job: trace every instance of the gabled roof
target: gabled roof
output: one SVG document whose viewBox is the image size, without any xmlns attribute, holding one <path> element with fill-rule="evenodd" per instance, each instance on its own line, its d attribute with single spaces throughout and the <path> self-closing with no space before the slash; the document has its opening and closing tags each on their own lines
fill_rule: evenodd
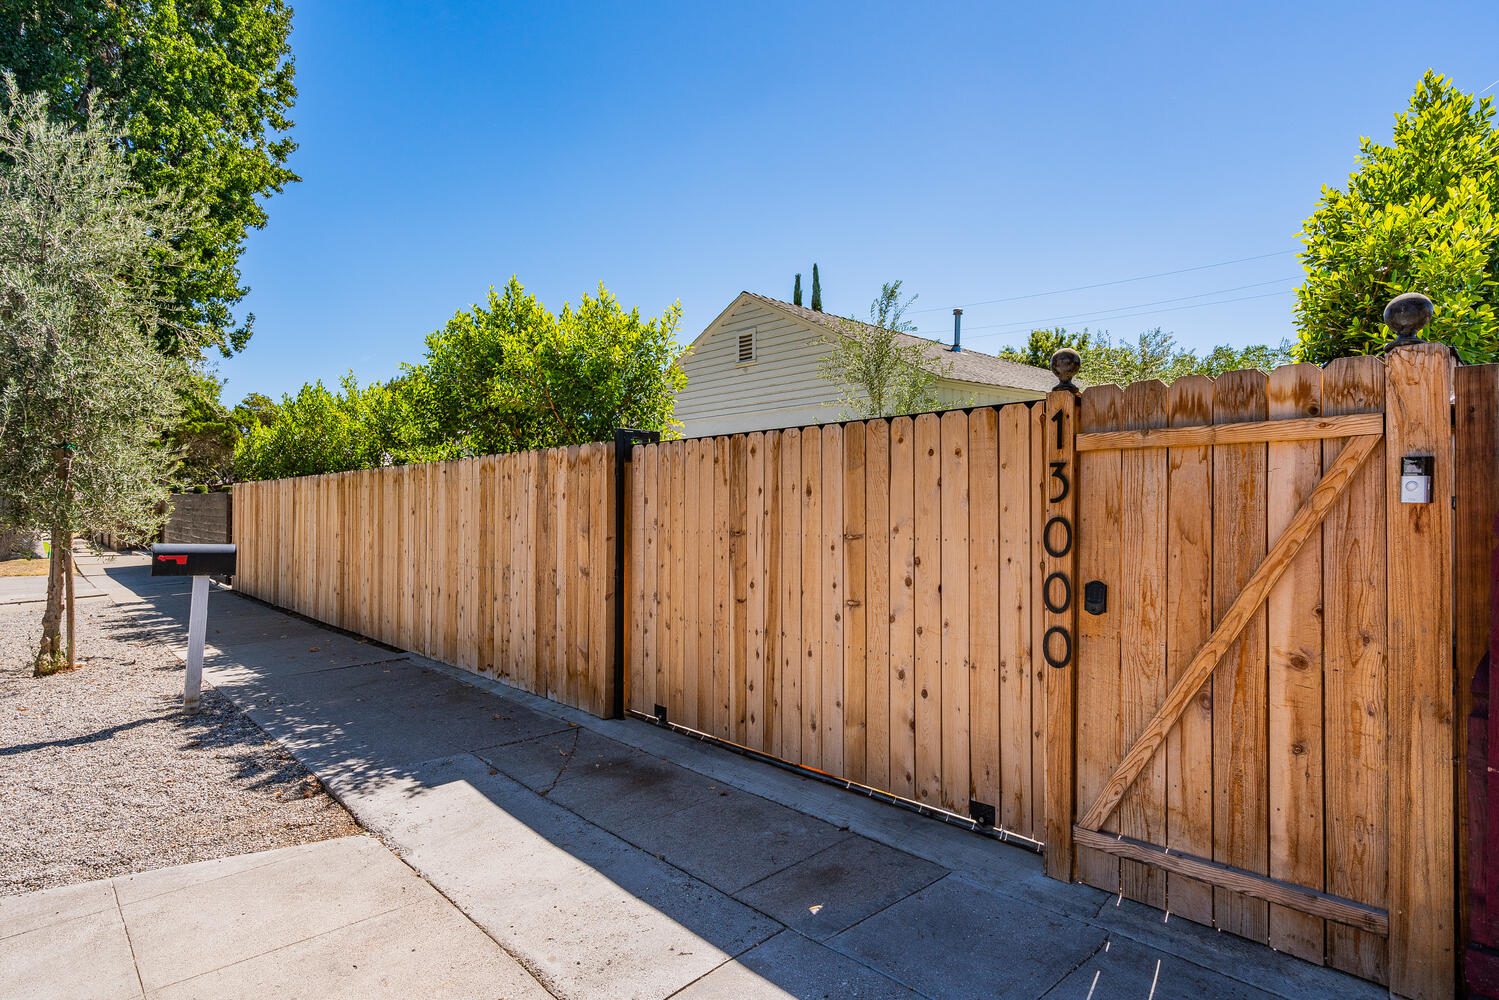
<svg viewBox="0 0 1499 1000">
<path fill-rule="evenodd" d="M 1055 386 L 1057 379 L 1049 370 L 1006 360 L 967 348 L 955 353 L 948 344 L 903 333 L 896 335 L 906 342 L 919 346 L 928 358 L 946 369 L 944 377 L 959 381 L 1046 393 Z M 735 304 L 747 297 L 797 319 L 838 333 L 840 324 L 850 323 L 863 328 L 874 329 L 870 324 L 813 310 L 755 293 L 746 291 L 736 298 Z M 719 318 L 729 313 L 733 307 L 732 303 Z"/>
</svg>

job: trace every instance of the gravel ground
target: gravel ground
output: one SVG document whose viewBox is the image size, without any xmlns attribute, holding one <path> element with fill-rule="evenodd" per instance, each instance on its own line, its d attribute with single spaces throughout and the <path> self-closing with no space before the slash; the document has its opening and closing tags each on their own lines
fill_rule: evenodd
<svg viewBox="0 0 1499 1000">
<path fill-rule="evenodd" d="M 205 686 L 200 713 L 192 717 L 180 713 L 182 667 L 172 652 L 138 637 L 132 610 L 103 598 L 79 603 L 78 640 L 84 664 L 76 671 L 33 679 L 29 663 L 40 637 L 40 604 L 0 607 L 0 882 L 0 896 L 186 863 L 271 849 L 358 833 L 358 825 L 312 776 L 220 694 Z"/>
</svg>

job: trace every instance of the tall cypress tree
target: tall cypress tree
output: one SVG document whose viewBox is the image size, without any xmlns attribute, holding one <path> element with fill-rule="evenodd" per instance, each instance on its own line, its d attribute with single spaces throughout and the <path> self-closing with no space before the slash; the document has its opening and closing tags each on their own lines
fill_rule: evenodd
<svg viewBox="0 0 1499 1000">
<path fill-rule="evenodd" d="M 822 303 L 819 271 L 818 266 L 815 262 L 812 270 L 811 309 L 818 312 L 822 311 Z"/>
<path fill-rule="evenodd" d="M 793 294 L 793 304 L 800 307 L 803 303 L 802 294 L 801 273 L 796 273 Z"/>
</svg>

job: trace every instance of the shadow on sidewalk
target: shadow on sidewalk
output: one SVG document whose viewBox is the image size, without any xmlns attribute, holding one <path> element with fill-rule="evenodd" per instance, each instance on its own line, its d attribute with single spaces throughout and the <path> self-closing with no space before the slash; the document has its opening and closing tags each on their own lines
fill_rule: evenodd
<svg viewBox="0 0 1499 1000">
<path fill-rule="evenodd" d="M 892 832 L 882 843 L 678 764 L 691 741 L 649 730 L 665 749 L 653 754 L 602 733 L 642 733 L 643 722 L 594 723 L 569 710 L 486 689 L 420 657 L 339 633 L 223 590 L 210 598 L 208 681 L 318 776 L 332 792 L 558 996 L 939 996 L 943 997 L 1146 996 L 1383 995 L 1376 987 L 1240 940 L 1077 886 L 1046 880 L 1036 856 L 874 804 L 874 823 Z M 188 595 L 153 585 L 143 568 L 120 568 L 108 576 L 143 597 L 136 634 L 146 641 L 184 642 Z M 780 772 L 753 783 L 813 786 L 841 807 L 851 796 Z M 904 852 L 896 847 L 943 845 L 942 863 Z"/>
</svg>

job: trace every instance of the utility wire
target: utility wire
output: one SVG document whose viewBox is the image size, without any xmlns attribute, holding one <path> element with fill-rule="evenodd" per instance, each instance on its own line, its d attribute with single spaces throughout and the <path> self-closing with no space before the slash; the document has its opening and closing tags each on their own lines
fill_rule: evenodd
<svg viewBox="0 0 1499 1000">
<path fill-rule="evenodd" d="M 1080 286 L 962 304 L 957 307 L 966 308 L 1024 300 L 1078 291 L 1100 288 L 1226 266 L 1296 253 L 1293 249 L 1274 252 L 1219 262 L 1199 265 L 1168 271 Z M 919 310 L 912 310 L 912 314 L 944 310 L 952 307 L 943 306 L 926 308 Z"/>
<path fill-rule="evenodd" d="M 1293 293 L 1295 289 L 1284 289 L 1266 293 L 1169 308 L 1101 317 L 1098 321 L 1102 322 L 1128 318 L 1214 306 L 1278 296 Z M 1029 333 L 1032 327 L 1023 326 L 1005 330 L 997 330 L 983 334 L 984 337 L 1004 336 L 1020 333 Z"/>
<path fill-rule="evenodd" d="M 1025 321 L 1007 321 L 966 327 L 965 331 L 993 330 L 1025 325 L 1028 329 L 1041 324 L 1062 320 L 1088 319 L 1106 313 L 1110 313 L 1196 299 L 1215 295 L 1295 281 L 1297 276 L 1253 283 L 1214 290 L 1202 293 L 1078 313 L 1056 315 Z"/>
</svg>

